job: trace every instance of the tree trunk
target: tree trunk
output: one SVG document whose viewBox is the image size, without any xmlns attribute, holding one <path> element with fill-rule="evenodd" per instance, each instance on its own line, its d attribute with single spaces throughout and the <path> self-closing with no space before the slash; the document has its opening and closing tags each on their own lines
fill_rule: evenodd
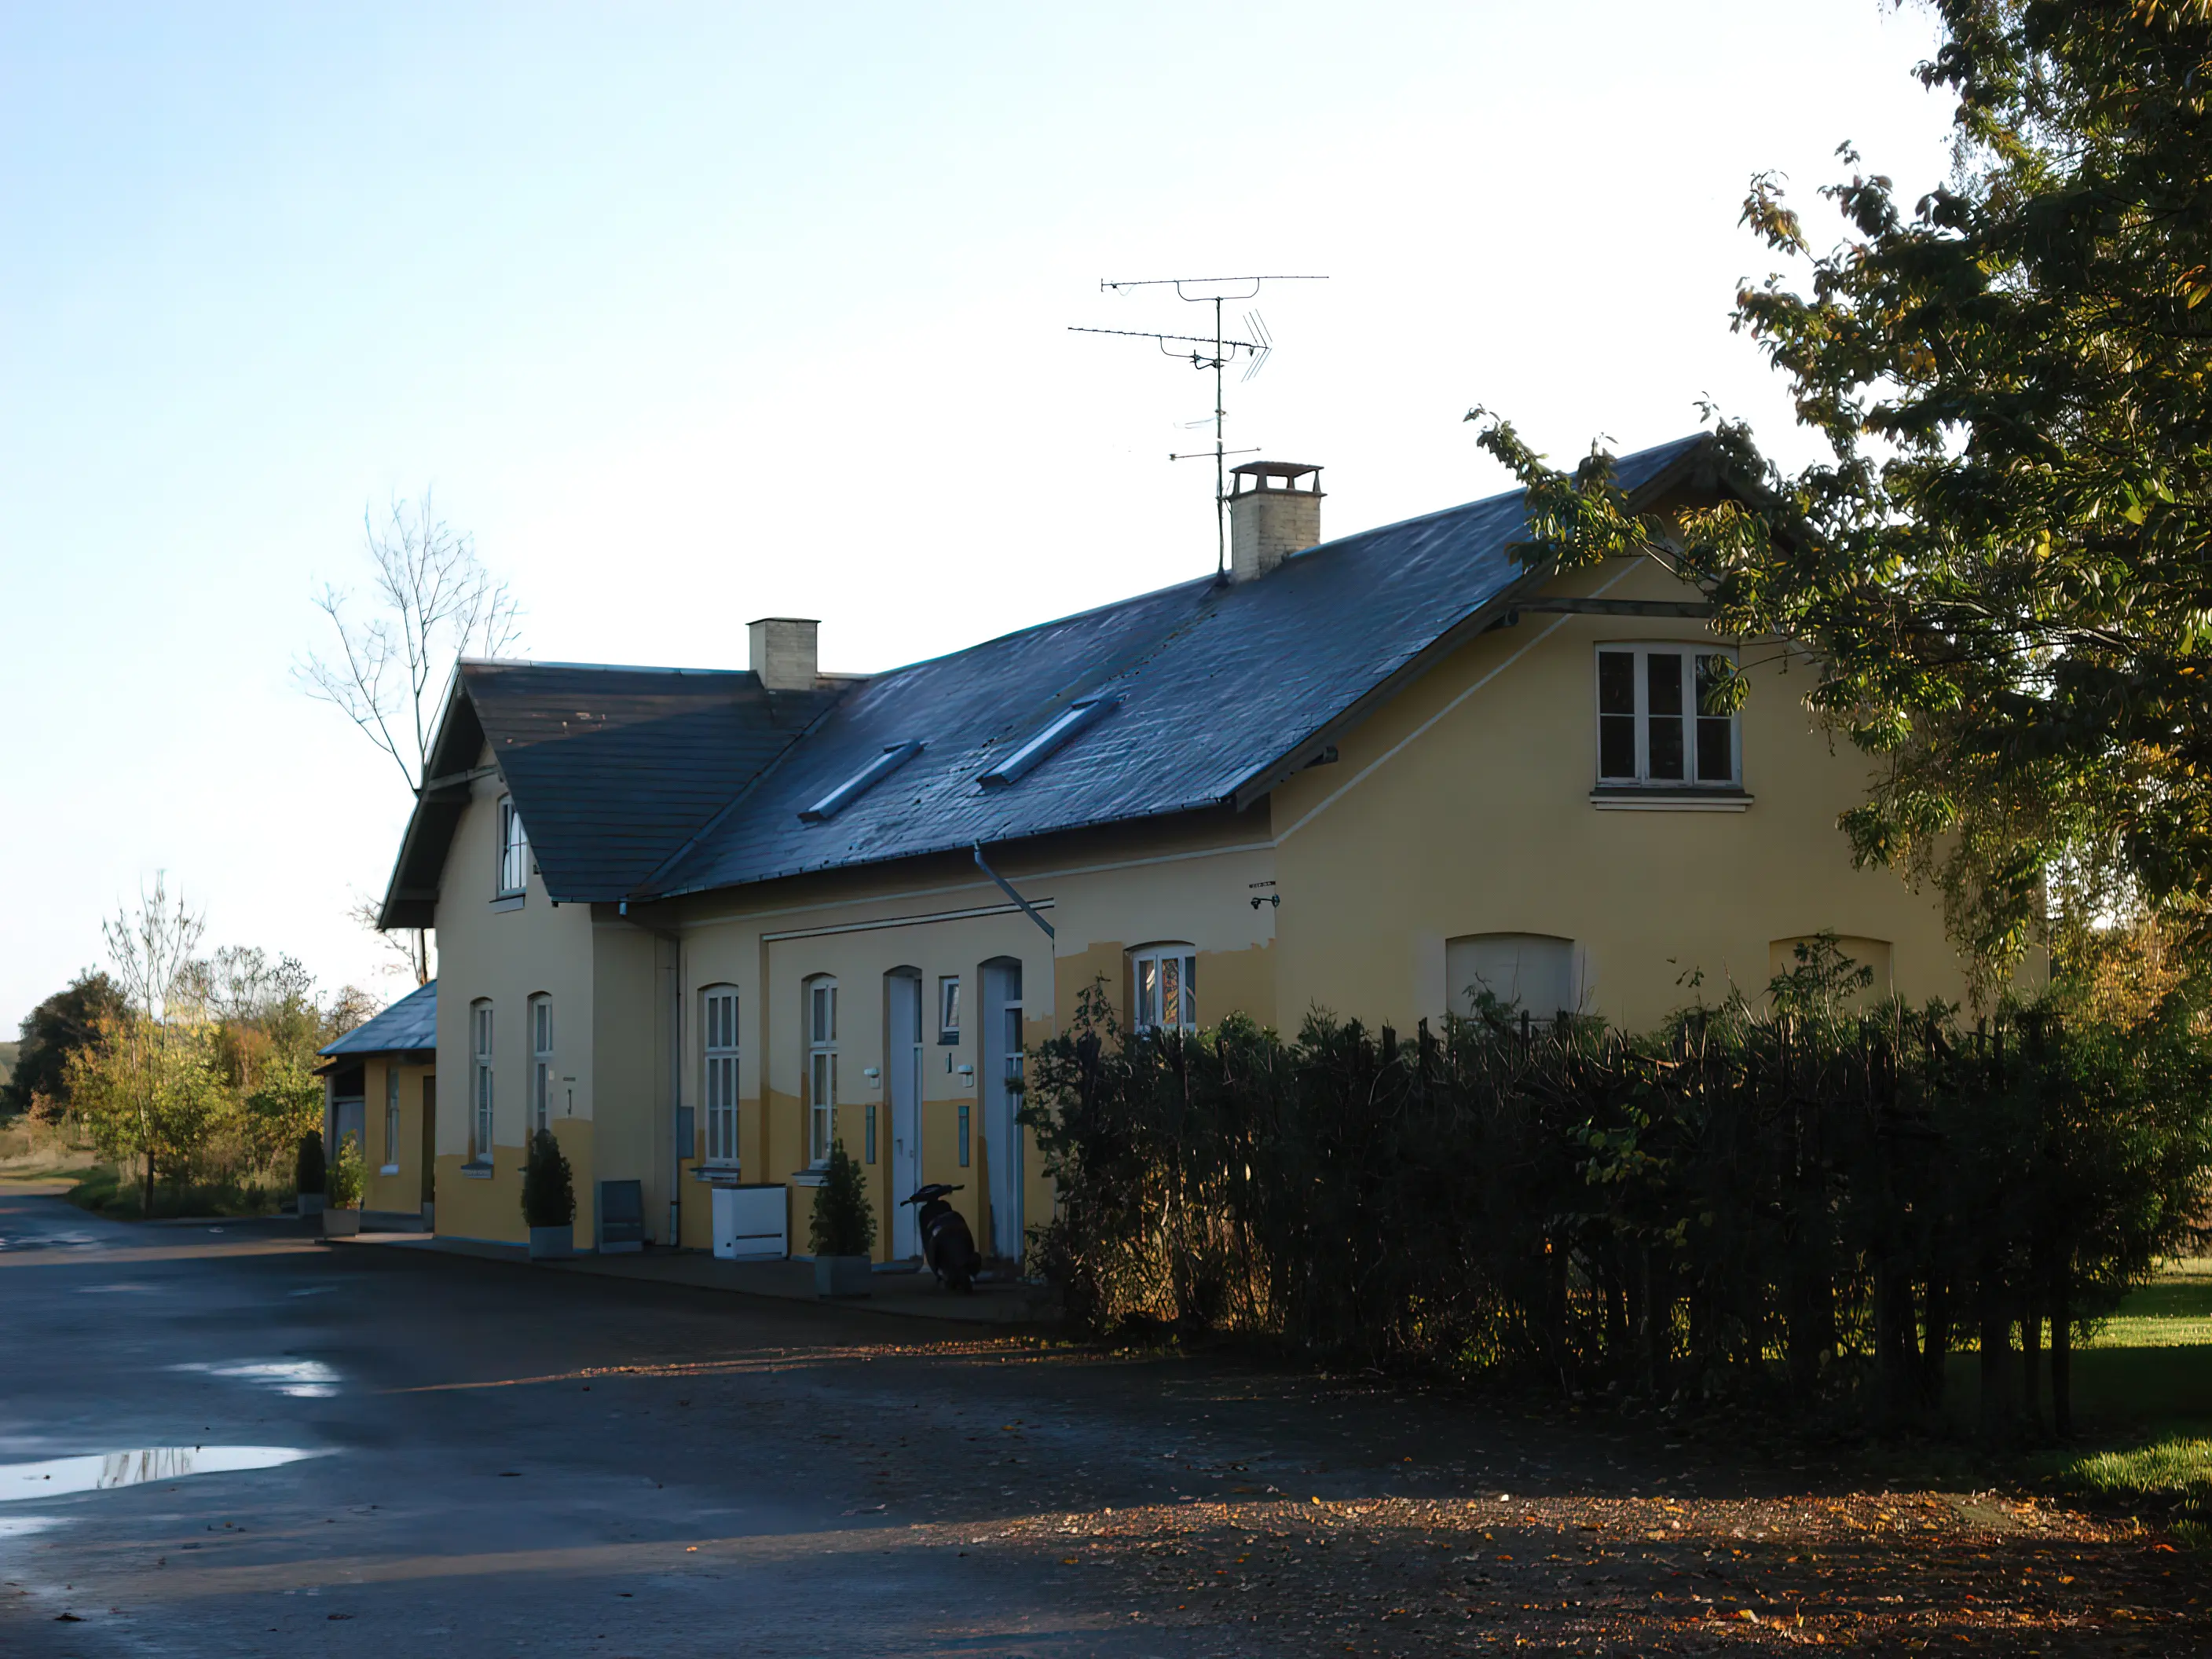
<svg viewBox="0 0 2212 1659">
<path fill-rule="evenodd" d="M 2043 1315 L 2031 1279 L 2030 1289 L 2024 1294 L 2021 1322 L 2021 1334 L 2022 1414 L 2030 1434 L 2039 1434 L 2042 1427 L 2040 1392 L 2041 1333 Z"/>
<path fill-rule="evenodd" d="M 142 1219 L 151 1219 L 155 1178 L 154 1154 L 150 1146 L 144 1151 Z"/>
<path fill-rule="evenodd" d="M 1931 1274 L 1926 1285 L 1926 1309 L 1920 1357 L 1918 1395 L 1921 1407 L 1931 1420 L 1940 1420 L 1946 1396 L 1949 1343 L 1952 1334 L 1948 1284 L 1938 1274 Z"/>
<path fill-rule="evenodd" d="M 1989 1281 L 1996 1277 L 1993 1273 L 1987 1275 L 1979 1299 L 1979 1435 L 1984 1441 L 1994 1443 L 2003 1437 L 2010 1424 L 2010 1319 L 1995 1285 Z"/>
</svg>

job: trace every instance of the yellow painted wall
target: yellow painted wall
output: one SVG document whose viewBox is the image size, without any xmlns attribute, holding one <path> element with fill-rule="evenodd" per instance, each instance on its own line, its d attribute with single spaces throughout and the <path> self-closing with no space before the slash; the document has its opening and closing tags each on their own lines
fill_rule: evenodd
<svg viewBox="0 0 2212 1659">
<path fill-rule="evenodd" d="M 571 1121 L 591 1122 L 594 1103 L 593 921 L 589 906 L 554 906 L 533 869 L 520 907 L 495 903 L 497 807 L 504 787 L 494 777 L 478 780 L 458 824 L 445 868 L 435 917 L 439 951 L 437 1184 L 436 1231 L 450 1236 L 510 1241 L 527 1238 L 519 1208 L 520 1174 L 526 1144 L 526 1109 L 532 1059 L 527 1007 L 533 994 L 550 994 L 553 1003 L 556 1084 L 552 1120 L 568 1146 Z M 465 1167 L 473 1112 L 474 1070 L 471 1052 L 470 1008 L 481 997 L 494 1006 L 494 1130 L 490 1179 Z M 590 1184 L 579 1171 L 579 1238 L 590 1237 Z"/>
<path fill-rule="evenodd" d="M 363 1110 L 366 1173 L 362 1208 L 368 1210 L 414 1213 L 420 1210 L 422 1192 L 422 1123 L 424 1079 L 434 1074 L 433 1066 L 405 1063 L 391 1057 L 371 1057 L 365 1061 Z M 400 1129 L 396 1146 L 387 1145 L 386 1115 L 387 1079 L 396 1072 L 399 1080 Z"/>
<path fill-rule="evenodd" d="M 1784 673 L 1771 647 L 1742 647 L 1751 694 L 1742 717 L 1743 783 L 1753 802 L 1743 812 L 1600 811 L 1589 799 L 1595 778 L 1595 650 L 1601 641 L 1712 641 L 1700 623 L 1529 612 L 1469 645 L 1340 743 L 1340 762 L 1297 775 L 1273 798 L 1281 892 L 1277 994 L 1285 1024 L 1316 1007 L 1403 1027 L 1444 1012 L 1444 943 L 1455 936 L 1497 932 L 1545 933 L 1577 940 L 1586 960 L 1587 1009 L 1632 1028 L 1650 1025 L 1701 992 L 1717 1000 L 1734 984 L 1756 994 L 1768 980 L 1770 941 L 1827 930 L 1889 942 L 1895 989 L 1908 999 L 1962 995 L 1965 982 L 1935 902 L 1886 872 L 1853 870 L 1837 815 L 1863 797 L 1864 760 L 1846 746 L 1836 753 L 1799 703 L 1808 672 Z M 1681 599 L 1683 586 L 1647 560 L 1574 574 L 1554 588 L 1620 598 Z"/>
</svg>

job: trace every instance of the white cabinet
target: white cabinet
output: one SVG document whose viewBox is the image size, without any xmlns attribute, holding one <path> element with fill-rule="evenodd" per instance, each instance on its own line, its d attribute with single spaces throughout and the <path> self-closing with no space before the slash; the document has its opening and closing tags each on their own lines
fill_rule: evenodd
<svg viewBox="0 0 2212 1659">
<path fill-rule="evenodd" d="M 730 1260 L 783 1258 L 788 1255 L 787 1196 L 783 1185 L 716 1185 L 712 1190 L 712 1251 L 717 1258 Z"/>
</svg>

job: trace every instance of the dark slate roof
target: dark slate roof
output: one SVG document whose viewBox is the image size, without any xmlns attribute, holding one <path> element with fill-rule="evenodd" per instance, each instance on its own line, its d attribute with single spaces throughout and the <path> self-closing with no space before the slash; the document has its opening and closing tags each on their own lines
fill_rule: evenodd
<svg viewBox="0 0 2212 1659">
<path fill-rule="evenodd" d="M 615 668 L 508 662 L 468 662 L 461 673 L 492 753 L 520 811 L 547 891 L 564 902 L 615 901 L 623 897 L 793 742 L 835 700 L 842 685 L 810 692 L 767 692 L 752 672 Z"/>
<path fill-rule="evenodd" d="M 486 744 L 520 810 L 546 890 L 560 902 L 619 901 L 805 731 L 845 689 L 846 680 L 824 681 L 817 690 L 768 692 L 752 672 L 470 659 L 460 663 L 428 764 L 430 778 L 412 817 L 386 895 L 382 926 L 429 927 L 452 836 L 470 797 L 468 779 Z"/>
<path fill-rule="evenodd" d="M 1247 800 L 1296 769 L 1338 730 L 1476 632 L 1522 587 L 1540 580 L 1510 550 L 1527 532 L 1519 490 L 1320 544 L 1255 581 L 1228 586 L 1208 576 L 871 678 L 843 696 L 808 733 L 631 896 L 656 897 Z M 986 790 L 977 779 L 1076 700 L 1117 696 L 1121 704 L 1009 787 Z M 1633 496 L 1645 501 L 1695 472 L 1708 441 L 1698 435 L 1621 458 L 1615 477 Z M 797 816 L 894 744 L 923 743 L 923 752 L 826 822 L 805 823 Z"/>
<path fill-rule="evenodd" d="M 380 1013 L 318 1051 L 325 1057 L 354 1056 L 432 1050 L 435 1048 L 436 981 L 433 980 L 392 1004 Z"/>
</svg>

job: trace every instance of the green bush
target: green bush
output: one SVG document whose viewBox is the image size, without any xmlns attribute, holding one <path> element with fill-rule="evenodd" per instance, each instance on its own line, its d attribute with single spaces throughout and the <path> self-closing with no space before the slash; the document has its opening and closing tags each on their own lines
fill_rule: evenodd
<svg viewBox="0 0 2212 1659">
<path fill-rule="evenodd" d="M 810 1233 L 812 1252 L 818 1256 L 854 1256 L 872 1255 L 877 1234 L 876 1218 L 866 1189 L 866 1180 L 861 1166 L 847 1154 L 841 1140 L 834 1144 L 823 1184 L 815 1190 Z"/>
<path fill-rule="evenodd" d="M 1634 1038 L 1583 1018 L 1536 1022 L 1493 1004 L 1414 1040 L 1317 1015 L 1290 1042 L 1237 1016 L 1207 1033 L 1122 1036 L 1101 993 L 1086 993 L 1074 1028 L 1034 1055 L 1022 1121 L 1035 1129 L 1061 1200 L 1032 1252 L 1081 1324 L 1233 1334 L 1358 1365 L 1504 1376 L 1662 1403 L 1765 1393 L 1876 1425 L 1940 1421 L 1948 1355 L 1978 1348 L 1980 1423 L 1992 1436 L 2045 1418 L 2063 1433 L 2069 1424 L 2070 1339 L 2094 1325 L 2192 1229 L 2212 1170 L 2212 1062 L 2195 1007 L 2177 1000 L 2125 1029 L 2019 1006 L 1986 1029 L 1961 1030 L 1944 1008 L 1851 1010 L 1857 975 L 1831 949 L 1771 986 L 1768 1010 L 1735 998 Z M 2019 1328 L 2039 1340 L 2027 1356 L 2010 1346 Z"/>
<path fill-rule="evenodd" d="M 326 1171 L 323 1140 L 319 1130 L 310 1129 L 300 1138 L 296 1152 L 295 1177 L 296 1191 L 302 1194 L 322 1194 L 325 1189 Z"/>
<path fill-rule="evenodd" d="M 558 1227 L 572 1224 L 577 1210 L 571 1167 L 554 1135 L 548 1129 L 539 1129 L 532 1139 L 525 1168 L 520 1203 L 526 1225 L 532 1227 Z"/>
<path fill-rule="evenodd" d="M 357 1136 L 349 1133 L 341 1137 L 336 1158 L 329 1168 L 326 1185 L 330 1203 L 333 1207 L 343 1209 L 356 1208 L 362 1200 L 365 1185 L 365 1167 Z"/>
</svg>

